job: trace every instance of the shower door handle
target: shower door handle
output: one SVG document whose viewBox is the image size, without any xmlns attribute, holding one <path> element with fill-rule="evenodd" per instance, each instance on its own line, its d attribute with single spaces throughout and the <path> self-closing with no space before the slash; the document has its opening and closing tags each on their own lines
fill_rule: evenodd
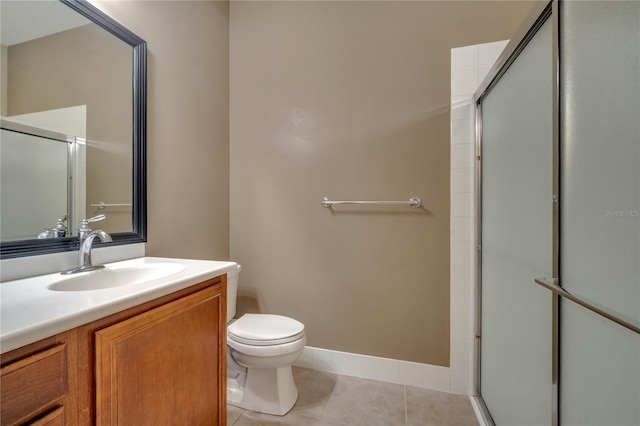
<svg viewBox="0 0 640 426">
<path fill-rule="evenodd" d="M 533 280 L 538 284 L 552 291 L 553 293 L 558 295 L 582 306 L 628 329 L 640 334 L 640 322 L 634 319 L 627 317 L 597 303 L 589 300 L 581 296 L 569 292 L 561 287 L 557 278 L 537 278 Z"/>
</svg>

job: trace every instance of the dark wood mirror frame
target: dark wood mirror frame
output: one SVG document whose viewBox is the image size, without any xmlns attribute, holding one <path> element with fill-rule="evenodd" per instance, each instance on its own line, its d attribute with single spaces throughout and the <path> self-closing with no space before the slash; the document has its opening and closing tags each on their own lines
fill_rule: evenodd
<svg viewBox="0 0 640 426">
<path fill-rule="evenodd" d="M 133 153 L 132 176 L 132 224 L 133 232 L 111 233 L 113 241 L 108 245 L 117 245 L 139 243 L 146 242 L 146 87 L 146 42 L 85 0 L 59 0 L 63 3 L 131 46 L 133 57 L 133 103 L 132 107 L 133 125 L 132 143 Z M 5 259 L 78 250 L 78 237 L 68 237 L 66 238 L 38 239 L 14 241 L 0 243 L 0 258 Z"/>
</svg>

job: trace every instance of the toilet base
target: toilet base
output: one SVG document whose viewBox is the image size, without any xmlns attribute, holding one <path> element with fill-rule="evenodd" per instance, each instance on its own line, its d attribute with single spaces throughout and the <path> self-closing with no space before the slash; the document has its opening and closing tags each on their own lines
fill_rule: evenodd
<svg viewBox="0 0 640 426">
<path fill-rule="evenodd" d="M 227 397 L 227 402 L 231 405 L 241 408 L 263 413 L 282 416 L 292 409 L 299 395 L 293 378 L 291 364 L 283 367 L 273 368 L 248 368 L 243 389 L 239 389 L 241 381 L 228 382 Z"/>
</svg>

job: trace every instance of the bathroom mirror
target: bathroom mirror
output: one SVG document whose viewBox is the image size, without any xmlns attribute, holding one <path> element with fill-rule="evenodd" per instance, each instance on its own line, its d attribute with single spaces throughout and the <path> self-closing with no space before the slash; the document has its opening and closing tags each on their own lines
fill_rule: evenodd
<svg viewBox="0 0 640 426">
<path fill-rule="evenodd" d="M 2 143 L 12 140 L 12 149 L 2 150 L 2 202 L 0 258 L 8 258 L 77 250 L 76 230 L 81 219 L 104 213 L 108 219 L 93 224 L 93 229 L 103 229 L 112 235 L 112 245 L 146 242 L 146 42 L 85 0 L 52 0 L 22 1 L 2 0 L 0 35 L 2 83 L 0 91 L 2 123 Z M 47 235 L 61 217 L 67 230 L 65 238 Z M 54 177 L 58 184 L 47 187 Z M 24 220 L 32 220 L 34 224 L 24 225 Z M 56 175 L 50 174 L 50 169 L 56 169 Z M 20 172 L 11 175 L 9 170 Z"/>
</svg>

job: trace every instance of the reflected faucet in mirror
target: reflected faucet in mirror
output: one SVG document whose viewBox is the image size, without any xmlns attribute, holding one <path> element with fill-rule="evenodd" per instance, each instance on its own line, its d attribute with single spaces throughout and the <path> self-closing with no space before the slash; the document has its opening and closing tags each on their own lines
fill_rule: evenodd
<svg viewBox="0 0 640 426">
<path fill-rule="evenodd" d="M 93 265 L 91 258 L 91 250 L 94 238 L 97 237 L 103 242 L 112 242 L 111 236 L 103 230 L 92 230 L 89 225 L 90 222 L 94 222 L 103 220 L 107 217 L 104 215 L 98 215 L 91 218 L 82 220 L 81 226 L 78 230 L 79 248 L 79 265 L 78 267 L 67 270 L 61 272 L 62 275 L 67 275 L 82 272 L 86 272 L 105 268 L 105 265 Z"/>
<path fill-rule="evenodd" d="M 67 236 L 67 227 L 64 223 L 68 218 L 68 214 L 66 214 L 62 217 L 56 220 L 56 224 L 53 228 L 44 230 L 39 233 L 37 237 L 38 239 L 55 238 L 63 238 Z"/>
</svg>

